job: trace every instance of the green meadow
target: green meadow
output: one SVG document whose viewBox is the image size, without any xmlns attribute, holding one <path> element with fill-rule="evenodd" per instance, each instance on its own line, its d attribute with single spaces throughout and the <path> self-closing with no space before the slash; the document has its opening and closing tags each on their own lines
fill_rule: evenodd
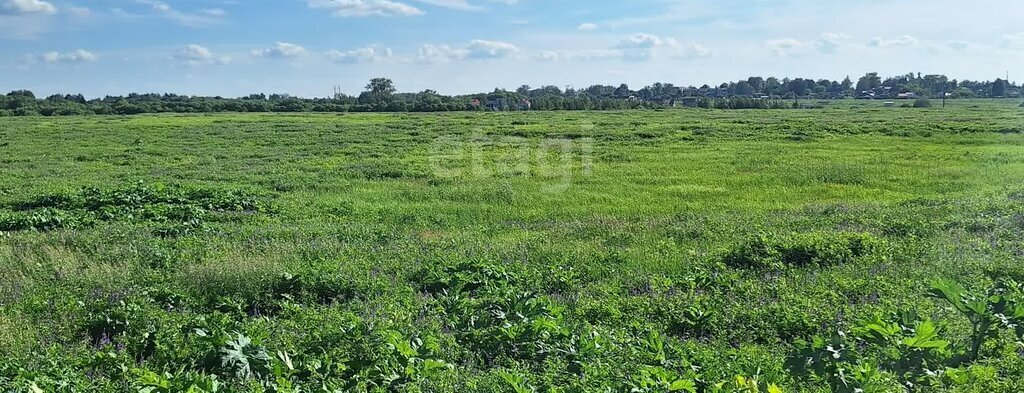
<svg viewBox="0 0 1024 393">
<path fill-rule="evenodd" d="M 875 102 L 833 101 L 818 109 L 404 114 L 224 114 L 0 118 L 0 391 L 284 392 L 389 391 L 434 392 L 781 392 L 1024 391 L 1024 108 L 1009 100 L 951 101 L 947 108 L 886 108 Z"/>
</svg>

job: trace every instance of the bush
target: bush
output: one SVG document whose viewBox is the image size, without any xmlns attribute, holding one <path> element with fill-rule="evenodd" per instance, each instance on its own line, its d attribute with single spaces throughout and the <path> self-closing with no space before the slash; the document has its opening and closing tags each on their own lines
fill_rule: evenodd
<svg viewBox="0 0 1024 393">
<path fill-rule="evenodd" d="M 204 227 L 205 223 L 221 216 L 228 218 L 231 213 L 249 215 L 269 212 L 269 205 L 250 193 L 238 190 L 213 190 L 165 186 L 161 185 L 147 186 L 141 183 L 133 186 L 113 189 L 86 188 L 76 193 L 61 193 L 42 195 L 26 201 L 14 203 L 0 209 L 0 231 L 51 230 L 89 226 L 100 222 L 121 221 L 155 224 L 157 234 L 168 236 L 188 234 Z"/>
<path fill-rule="evenodd" d="M 812 233 L 781 235 L 761 234 L 737 246 L 726 255 L 724 262 L 729 266 L 736 268 L 771 269 L 782 269 L 787 267 L 826 266 L 848 263 L 876 252 L 881 244 L 880 240 L 868 234 L 849 233 L 816 232 Z"/>
<path fill-rule="evenodd" d="M 916 100 L 913 104 L 914 108 L 931 108 L 932 106 L 931 101 L 927 99 L 923 98 L 921 98 Z"/>
</svg>

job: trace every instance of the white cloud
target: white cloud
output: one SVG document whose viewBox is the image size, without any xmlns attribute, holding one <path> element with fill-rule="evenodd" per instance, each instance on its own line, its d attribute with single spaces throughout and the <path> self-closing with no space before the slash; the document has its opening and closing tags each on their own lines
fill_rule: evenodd
<svg viewBox="0 0 1024 393">
<path fill-rule="evenodd" d="M 470 4 L 467 0 L 417 0 L 419 2 L 440 7 L 466 11 L 478 11 L 483 9 L 483 7 L 478 6 Z"/>
<path fill-rule="evenodd" d="M 544 50 L 534 55 L 534 59 L 538 60 L 551 62 L 556 61 L 590 61 L 613 60 L 622 60 L 626 56 L 625 51 L 616 49 L 582 49 L 580 50 L 564 50 L 560 51 Z"/>
<path fill-rule="evenodd" d="M 916 46 L 919 42 L 918 38 L 907 35 L 903 35 L 893 39 L 875 38 L 870 41 L 868 45 L 871 47 L 879 48 L 883 48 L 907 46 Z"/>
<path fill-rule="evenodd" d="M 969 43 L 962 41 L 952 41 L 947 43 L 947 47 L 954 51 L 959 52 L 965 51 L 971 46 Z"/>
<path fill-rule="evenodd" d="M 582 60 L 587 61 L 596 60 L 623 59 L 623 52 L 618 50 L 602 49 L 589 49 L 585 50 L 573 51 L 569 52 L 567 58 L 573 60 Z"/>
<path fill-rule="evenodd" d="M 255 50 L 251 51 L 252 55 L 259 57 L 276 58 L 295 58 L 300 57 L 306 54 L 307 50 L 301 46 L 294 44 L 283 42 L 277 42 L 272 47 L 263 49 Z"/>
<path fill-rule="evenodd" d="M 419 47 L 417 61 L 425 63 L 438 63 L 465 58 L 466 55 L 465 50 L 455 49 L 447 45 L 441 45 L 425 44 Z"/>
<path fill-rule="evenodd" d="M 1003 35 L 999 44 L 1003 48 L 1019 48 L 1024 47 L 1024 32 L 1020 33 Z"/>
<path fill-rule="evenodd" d="M 822 34 L 816 39 L 804 41 L 792 38 L 786 38 L 774 39 L 765 41 L 765 45 L 770 49 L 773 55 L 783 57 L 802 56 L 812 54 L 815 50 L 819 53 L 826 54 L 831 54 L 839 51 L 844 48 L 855 47 L 851 43 L 852 40 L 850 36 L 844 33 L 838 33 L 828 32 Z"/>
<path fill-rule="evenodd" d="M 231 58 L 226 56 L 217 56 L 206 47 L 196 44 L 190 44 L 173 54 L 173 58 L 187 63 L 191 65 L 196 66 L 207 64 L 214 65 L 221 65 L 230 63 Z"/>
<path fill-rule="evenodd" d="M 29 64 L 40 62 L 44 62 L 50 64 L 66 64 L 84 62 L 91 62 L 99 58 L 96 54 L 84 49 L 77 49 L 69 52 L 50 51 L 39 55 L 31 54 L 23 56 L 23 67 L 27 68 Z"/>
<path fill-rule="evenodd" d="M 485 10 L 485 7 L 473 4 L 468 0 L 415 0 L 421 3 L 444 8 L 465 11 L 480 11 Z M 517 0 L 487 0 L 493 3 L 501 3 L 507 5 L 513 5 L 517 3 Z"/>
<path fill-rule="evenodd" d="M 848 35 L 842 33 L 825 33 L 814 43 L 820 52 L 825 53 L 833 53 L 849 43 L 850 39 Z"/>
<path fill-rule="evenodd" d="M 83 49 L 79 49 L 69 52 L 63 52 L 51 51 L 38 56 L 38 60 L 43 62 L 52 64 L 63 63 L 77 63 L 92 62 L 97 60 L 98 56 L 90 52 Z"/>
<path fill-rule="evenodd" d="M 619 52 L 619 57 L 625 60 L 638 61 L 646 61 L 664 54 L 672 58 L 683 59 L 690 59 L 710 56 L 712 52 L 707 48 L 699 44 L 693 43 L 684 44 L 672 37 L 660 37 L 656 35 L 644 33 L 637 33 L 622 38 L 612 49 Z M 599 58 L 612 57 L 609 52 L 598 52 Z"/>
<path fill-rule="evenodd" d="M 84 7 L 70 7 L 65 11 L 69 14 L 73 16 L 82 18 L 87 17 L 91 15 L 91 9 Z"/>
<path fill-rule="evenodd" d="M 336 62 L 345 64 L 364 63 L 375 62 L 392 56 L 392 50 L 389 48 L 380 49 L 372 46 L 370 47 L 362 48 L 346 51 L 332 50 L 325 53 L 327 57 Z"/>
<path fill-rule="evenodd" d="M 498 41 L 474 40 L 466 48 L 468 58 L 477 59 L 492 59 L 518 57 L 521 51 L 517 46 L 509 43 Z"/>
<path fill-rule="evenodd" d="M 49 2 L 41 0 L 0 0 L 0 14 L 39 14 L 52 15 L 57 13 L 57 8 Z"/>
<path fill-rule="evenodd" d="M 155 0 L 136 0 L 137 3 L 150 6 L 154 10 L 160 12 L 168 12 L 173 10 L 169 5 L 163 2 Z"/>
<path fill-rule="evenodd" d="M 157 14 L 165 18 L 173 20 L 185 26 L 208 26 L 222 21 L 221 17 L 227 14 L 222 12 L 218 14 L 215 9 L 205 9 L 195 13 L 182 12 L 159 0 L 135 0 L 136 3 L 148 6 Z M 125 13 L 120 9 L 115 9 L 114 13 Z"/>
<path fill-rule="evenodd" d="M 785 38 L 781 39 L 774 39 L 766 41 L 765 44 L 771 50 L 774 55 L 783 57 L 797 54 L 808 46 L 807 44 L 798 40 L 790 38 Z"/>
<path fill-rule="evenodd" d="M 637 33 L 623 38 L 616 46 L 616 48 L 625 49 L 649 49 L 662 46 L 665 42 L 659 37 L 655 35 L 643 33 Z"/>
<path fill-rule="evenodd" d="M 692 43 L 690 44 L 680 44 L 672 50 L 671 57 L 679 59 L 691 59 L 708 57 L 712 55 L 712 51 L 709 49 L 697 43 Z"/>
<path fill-rule="evenodd" d="M 199 9 L 198 13 L 206 15 L 218 17 L 222 17 L 227 15 L 226 11 L 220 8 L 206 8 L 204 9 Z"/>
<path fill-rule="evenodd" d="M 423 14 L 423 11 L 413 6 L 403 3 L 387 0 L 307 0 L 308 7 L 315 9 L 323 9 L 331 11 L 332 15 L 339 17 L 393 16 L 410 16 Z"/>
<path fill-rule="evenodd" d="M 692 42 L 682 42 L 672 37 L 663 37 L 646 33 L 637 33 L 623 37 L 609 48 L 589 49 L 546 50 L 536 53 L 532 58 L 542 61 L 594 61 L 609 60 L 646 61 L 661 57 L 673 59 L 693 59 L 711 56 L 713 52 L 703 45 Z"/>
<path fill-rule="evenodd" d="M 534 55 L 534 58 L 541 61 L 558 61 L 561 57 L 559 53 L 555 51 L 545 50 Z"/>
<path fill-rule="evenodd" d="M 473 59 L 482 60 L 489 59 L 518 58 L 522 54 L 522 50 L 513 44 L 499 41 L 477 40 L 473 40 L 466 46 L 462 48 L 453 48 L 447 45 L 437 45 L 427 44 L 420 47 L 417 60 L 426 63 L 437 63 L 455 60 Z"/>
<path fill-rule="evenodd" d="M 584 31 L 593 31 L 598 29 L 597 25 L 593 23 L 583 23 L 577 26 L 577 30 Z"/>
</svg>

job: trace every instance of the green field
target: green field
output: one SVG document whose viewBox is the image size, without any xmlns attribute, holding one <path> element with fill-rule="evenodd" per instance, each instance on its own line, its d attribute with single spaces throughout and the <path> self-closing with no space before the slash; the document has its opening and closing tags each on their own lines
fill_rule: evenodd
<svg viewBox="0 0 1024 393">
<path fill-rule="evenodd" d="M 880 103 L 830 102 L 824 109 L 744 111 L 700 110 L 414 114 L 243 114 L 0 118 L 0 391 L 277 391 L 576 392 L 767 391 L 769 383 L 785 391 L 1024 391 L 1024 316 L 1024 138 L 1024 109 L 1008 101 L 957 101 L 945 109 L 882 108 Z M 944 299 L 929 295 L 940 280 L 951 280 L 967 290 Z"/>
</svg>

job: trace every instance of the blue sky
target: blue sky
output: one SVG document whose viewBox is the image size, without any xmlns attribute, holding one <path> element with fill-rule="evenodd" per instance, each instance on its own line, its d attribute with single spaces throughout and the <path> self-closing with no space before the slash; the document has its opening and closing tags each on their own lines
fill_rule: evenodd
<svg viewBox="0 0 1024 393">
<path fill-rule="evenodd" d="M 90 97 L 133 92 L 170 92 L 182 94 L 237 96 L 258 92 L 327 97 L 336 84 L 350 94 L 358 93 L 370 77 L 390 76 L 401 91 L 418 91 L 429 88 L 448 94 L 489 91 L 496 87 L 513 89 L 522 84 L 585 87 L 591 85 L 628 83 L 635 88 L 658 81 L 687 86 L 741 79 L 751 75 L 839 79 L 875 70 L 887 76 L 910 72 L 943 73 L 958 78 L 990 80 L 1007 74 L 1016 81 L 1024 72 L 1024 2 L 1017 0 L 844 0 L 617 0 L 93 0 L 0 0 L 0 90 L 31 89 L 39 94 L 81 92 Z"/>
</svg>

